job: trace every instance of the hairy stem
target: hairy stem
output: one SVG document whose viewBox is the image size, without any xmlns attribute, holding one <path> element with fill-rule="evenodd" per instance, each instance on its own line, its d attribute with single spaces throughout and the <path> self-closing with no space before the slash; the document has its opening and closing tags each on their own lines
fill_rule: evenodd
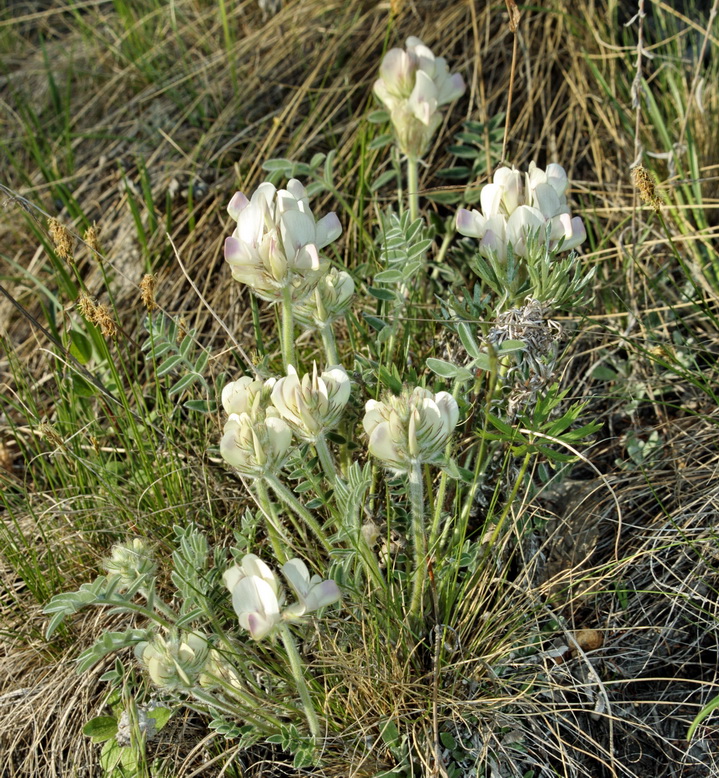
<svg viewBox="0 0 719 778">
<path fill-rule="evenodd" d="M 331 552 L 331 547 L 322 528 L 310 512 L 297 498 L 292 491 L 282 484 L 276 476 L 272 475 L 266 475 L 265 480 L 281 501 L 285 503 L 306 525 L 315 535 L 327 553 Z"/>
<path fill-rule="evenodd" d="M 286 373 L 289 365 L 297 366 L 295 355 L 294 338 L 294 325 L 292 308 L 293 304 L 290 285 L 287 285 L 282 288 L 282 300 L 281 304 L 282 322 L 282 351 L 283 365 Z"/>
<path fill-rule="evenodd" d="M 287 624 L 283 624 L 280 629 L 280 634 L 286 650 L 292 673 L 305 713 L 311 734 L 316 739 L 321 735 L 320 724 L 311 699 L 307 685 L 304 678 L 303 665 L 300 657 L 293 637 Z"/>
<path fill-rule="evenodd" d="M 409 474 L 409 490 L 411 506 L 413 543 L 415 564 L 414 577 L 414 585 L 410 608 L 410 616 L 416 616 L 421 614 L 422 603 L 426 573 L 427 555 L 427 540 L 425 530 L 424 501 L 424 494 L 421 463 L 417 462 L 412 464 Z"/>
</svg>

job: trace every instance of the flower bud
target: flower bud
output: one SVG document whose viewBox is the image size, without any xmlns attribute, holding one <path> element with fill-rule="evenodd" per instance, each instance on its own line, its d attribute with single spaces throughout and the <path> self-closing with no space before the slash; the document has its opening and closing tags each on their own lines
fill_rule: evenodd
<svg viewBox="0 0 719 778">
<path fill-rule="evenodd" d="M 272 390 L 272 401 L 277 411 L 301 439 L 312 442 L 320 435 L 337 425 L 350 395 L 350 378 L 341 366 L 329 367 L 319 376 L 316 364 L 313 364 L 313 372 L 300 378 L 292 365 L 288 366 L 288 376 L 278 379 Z"/>
<path fill-rule="evenodd" d="M 263 421 L 260 414 L 254 418 L 247 413 L 232 413 L 225 424 L 223 436 L 220 443 L 220 452 L 225 461 L 247 477 L 258 478 L 274 473 L 281 468 L 289 452 L 292 442 L 292 432 L 289 427 L 278 415 L 276 410 L 270 406 L 266 412 Z"/>
<path fill-rule="evenodd" d="M 131 543 L 113 545 L 110 557 L 104 561 L 103 565 L 109 576 L 119 576 L 119 582 L 118 591 L 127 590 L 136 585 L 141 578 L 147 581 L 155 576 L 156 567 L 151 548 L 143 539 L 135 538 Z"/>
<path fill-rule="evenodd" d="M 164 637 L 158 633 L 148 642 L 141 643 L 136 646 L 135 654 L 147 670 L 152 680 L 156 685 L 169 689 L 193 688 L 205 666 L 210 648 L 206 638 L 200 634 L 182 633 Z"/>
<path fill-rule="evenodd" d="M 308 329 L 322 327 L 335 321 L 345 314 L 355 290 L 354 282 L 349 273 L 331 268 L 320 280 L 310 296 L 295 309 L 294 313 L 296 321 Z"/>
<path fill-rule="evenodd" d="M 371 400 L 366 403 L 363 426 L 369 438 L 369 451 L 395 472 L 407 472 L 413 464 L 437 462 L 441 461 L 445 446 L 458 420 L 458 405 L 448 392 L 433 393 L 421 387 L 416 387 L 411 392 L 405 391 L 399 396 L 389 396 L 382 402 Z"/>
<path fill-rule="evenodd" d="M 226 384 L 222 391 L 221 397 L 223 408 L 228 415 L 246 413 L 252 417 L 256 417 L 260 411 L 264 411 L 270 403 L 270 393 L 275 382 L 273 378 L 265 381 L 247 376 L 242 376 L 236 381 Z"/>
</svg>

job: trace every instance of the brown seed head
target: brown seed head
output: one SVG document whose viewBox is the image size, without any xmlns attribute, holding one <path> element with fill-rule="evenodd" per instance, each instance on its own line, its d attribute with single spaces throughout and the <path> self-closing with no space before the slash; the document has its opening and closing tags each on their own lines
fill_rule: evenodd
<svg viewBox="0 0 719 778">
<path fill-rule="evenodd" d="M 641 165 L 638 165 L 631 169 L 632 181 L 640 196 L 644 203 L 650 206 L 655 212 L 659 212 L 662 202 L 657 192 L 655 180 L 646 168 Z"/>
<path fill-rule="evenodd" d="M 117 327 L 110 315 L 108 308 L 102 304 L 98 304 L 95 308 L 95 317 L 93 323 L 99 327 L 103 336 L 113 338 L 117 335 Z"/>
<path fill-rule="evenodd" d="M 77 307 L 83 317 L 88 320 L 92 321 L 93 319 L 95 308 L 95 304 L 89 296 L 84 293 L 80 293 L 76 302 Z"/>
<path fill-rule="evenodd" d="M 102 257 L 97 228 L 95 223 L 86 230 L 84 236 L 84 240 L 86 244 L 96 258 L 101 261 Z"/>
<path fill-rule="evenodd" d="M 156 284 L 156 277 L 151 274 L 145 274 L 140 282 L 141 298 L 142 303 L 150 313 L 158 307 L 154 296 Z"/>
<path fill-rule="evenodd" d="M 62 259 L 70 263 L 74 262 L 72 247 L 72 238 L 67 228 L 55 219 L 51 219 L 48 224 L 50 236 L 53 241 L 57 255 Z"/>
</svg>

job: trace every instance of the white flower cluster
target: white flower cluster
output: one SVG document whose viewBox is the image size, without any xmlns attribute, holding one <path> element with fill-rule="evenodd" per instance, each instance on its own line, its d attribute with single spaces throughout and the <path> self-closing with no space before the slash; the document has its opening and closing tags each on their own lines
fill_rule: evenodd
<svg viewBox="0 0 719 778">
<path fill-rule="evenodd" d="M 374 84 L 374 93 L 388 110 L 401 151 L 411 158 L 418 159 L 424 156 L 434 134 L 443 119 L 438 107 L 449 103 L 461 96 L 465 90 L 463 79 L 458 73 L 450 74 L 446 60 L 441 57 L 435 57 L 431 50 L 415 37 L 409 37 L 406 42 L 406 51 L 395 47 L 386 53 L 380 68 L 380 77 Z"/>
<path fill-rule="evenodd" d="M 341 366 L 333 366 L 320 373 L 314 364 L 312 373 L 301 377 L 291 365 L 288 369 L 288 375 L 279 379 L 272 378 L 264 381 L 245 376 L 225 386 L 222 392 L 222 404 L 228 416 L 220 446 L 222 457 L 244 475 L 255 478 L 274 473 L 281 467 L 290 451 L 293 432 L 302 440 L 314 443 L 324 432 L 336 426 L 349 399 L 351 386 L 349 376 Z"/>
<path fill-rule="evenodd" d="M 398 396 L 388 396 L 381 402 L 370 400 L 365 404 L 364 429 L 369 437 L 369 451 L 395 472 L 406 472 L 415 464 L 436 462 L 440 461 L 446 444 L 458 421 L 459 413 L 455 399 L 447 392 L 433 393 L 421 387 L 416 387 L 410 392 L 405 392 Z"/>
<path fill-rule="evenodd" d="M 354 290 L 354 283 L 346 271 L 328 271 L 328 263 L 320 254 L 321 250 L 338 238 L 343 230 L 335 213 L 329 213 L 317 221 L 313 215 L 305 188 L 298 179 L 290 179 L 286 189 L 278 189 L 269 182 L 262 183 L 249 199 L 238 191 L 228 205 L 228 212 L 237 224 L 232 236 L 225 241 L 225 258 L 231 268 L 233 278 L 249 286 L 257 296 L 272 303 L 283 300 L 283 290 L 289 288 L 293 303 L 301 307 L 299 320 L 317 326 L 333 320 L 344 314 Z"/>
<path fill-rule="evenodd" d="M 580 217 L 572 217 L 567 201 L 566 194 L 569 184 L 566 173 L 560 164 L 548 164 L 546 171 L 538 168 L 533 161 L 529 167 L 529 172 L 524 175 L 514 168 L 502 167 L 495 172 L 492 183 L 484 186 L 480 194 L 481 211 L 460 209 L 457 215 L 457 230 L 463 235 L 480 239 L 480 255 L 502 262 L 506 261 L 508 246 L 512 246 L 513 255 L 526 258 L 531 238 L 536 238 L 541 247 L 548 238 L 550 251 L 557 248 L 561 242 L 561 250 L 569 250 L 578 246 L 586 239 L 585 227 Z"/>
<path fill-rule="evenodd" d="M 222 577 L 231 594 L 233 607 L 243 628 L 247 630 L 253 640 L 259 640 L 272 634 L 283 621 L 294 621 L 311 612 L 339 601 L 341 594 L 339 588 L 333 580 L 324 580 L 318 575 L 311 576 L 304 562 L 298 558 L 291 559 L 282 566 L 282 573 L 297 598 L 296 602 L 284 607 L 285 596 L 275 575 L 269 566 L 253 554 L 246 554 L 239 565 L 235 565 L 227 570 Z"/>
</svg>

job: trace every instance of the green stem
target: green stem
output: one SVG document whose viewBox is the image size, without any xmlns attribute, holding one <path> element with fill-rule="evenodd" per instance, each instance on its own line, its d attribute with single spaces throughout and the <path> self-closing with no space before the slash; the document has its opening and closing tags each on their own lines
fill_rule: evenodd
<svg viewBox="0 0 719 778">
<path fill-rule="evenodd" d="M 279 498 L 300 518 L 304 521 L 307 526 L 315 535 L 327 553 L 331 552 L 332 548 L 327 539 L 324 532 L 316 520 L 303 504 L 301 504 L 292 491 L 283 485 L 275 475 L 266 475 L 265 480 Z"/>
<path fill-rule="evenodd" d="M 280 628 L 280 634 L 286 650 L 292 673 L 305 713 L 311 734 L 315 739 L 319 738 L 321 733 L 320 724 L 311 699 L 307 685 L 304 678 L 303 665 L 296 646 L 295 642 L 288 625 L 284 624 Z"/>
<path fill-rule="evenodd" d="M 314 444 L 316 450 L 323 470 L 329 483 L 334 486 L 338 476 L 337 471 L 332 454 L 329 449 L 324 433 L 320 433 L 317 437 Z"/>
<path fill-rule="evenodd" d="M 259 504 L 265 518 L 269 538 L 275 557 L 279 563 L 283 564 L 289 558 L 283 547 L 282 542 L 284 542 L 286 548 L 290 548 L 292 544 L 291 540 L 285 535 L 279 521 L 275 507 L 270 498 L 265 485 L 262 479 L 256 479 L 254 483 Z"/>
<path fill-rule="evenodd" d="M 293 306 L 291 286 L 287 285 L 282 288 L 282 300 L 281 304 L 282 318 L 282 349 L 283 365 L 286 373 L 289 365 L 297 367 L 294 343 L 294 327 L 292 307 Z"/>
<path fill-rule="evenodd" d="M 192 697 L 213 709 L 218 710 L 231 717 L 237 717 L 239 713 L 242 718 L 264 732 L 275 728 L 279 729 L 282 725 L 279 719 L 265 713 L 261 714 L 266 723 L 261 719 L 255 718 L 252 714 L 256 712 L 262 712 L 262 707 L 255 698 L 242 696 L 238 689 L 233 692 L 248 707 L 240 712 L 234 707 L 223 702 L 209 692 L 195 686 L 191 691 Z"/>
<path fill-rule="evenodd" d="M 526 473 L 531 457 L 531 453 L 526 453 L 522 462 L 521 468 L 513 487 L 512 491 L 507 500 L 503 511 L 492 534 L 487 547 L 488 551 L 492 549 L 498 537 L 505 520 L 510 511 Z"/>
<path fill-rule="evenodd" d="M 427 561 L 427 540 L 425 532 L 424 501 L 424 495 L 421 463 L 413 462 L 409 474 L 409 490 L 411 506 L 413 543 L 415 564 L 414 577 L 414 585 L 409 614 L 415 616 L 421 613 L 423 595 Z"/>
<path fill-rule="evenodd" d="M 320 327 L 320 331 L 327 359 L 327 366 L 332 366 L 340 364 L 336 342 L 331 322 L 324 322 Z"/>
<path fill-rule="evenodd" d="M 418 161 L 415 157 L 407 156 L 407 191 L 409 202 L 410 219 L 413 221 L 419 217 L 419 174 L 418 176 L 419 166 Z"/>
</svg>

